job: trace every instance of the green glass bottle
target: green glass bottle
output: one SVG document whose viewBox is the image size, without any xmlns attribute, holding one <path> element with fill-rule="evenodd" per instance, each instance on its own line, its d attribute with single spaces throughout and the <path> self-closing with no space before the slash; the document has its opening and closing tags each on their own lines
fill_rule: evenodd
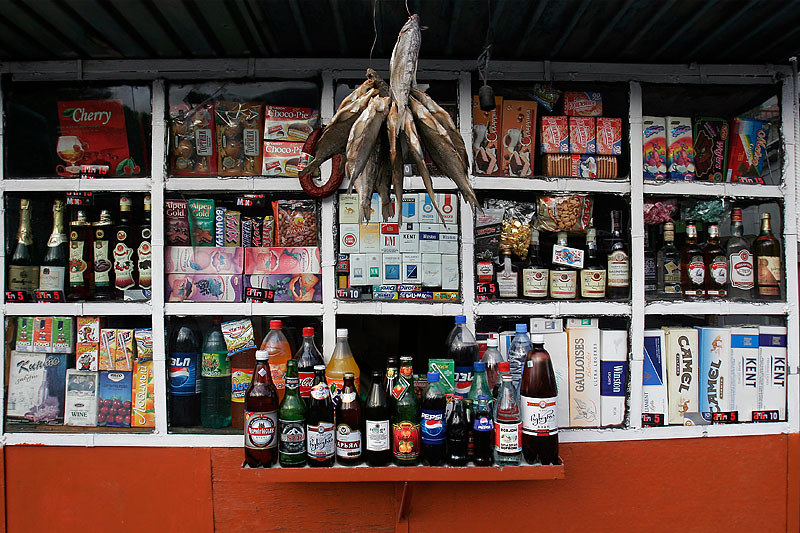
<svg viewBox="0 0 800 533">
<path fill-rule="evenodd" d="M 392 390 L 392 395 L 395 400 L 392 410 L 391 422 L 392 428 L 392 451 L 395 464 L 399 466 L 413 466 L 419 464 L 421 439 L 420 430 L 420 411 L 414 387 L 412 357 L 403 355 L 400 359 L 400 374 L 395 385 Z"/>
<path fill-rule="evenodd" d="M 279 462 L 282 467 L 301 467 L 306 465 L 306 438 L 305 425 L 306 405 L 300 395 L 297 360 L 291 359 L 287 362 L 287 368 L 285 376 L 285 394 L 279 408 L 280 439 L 279 444 Z"/>
</svg>

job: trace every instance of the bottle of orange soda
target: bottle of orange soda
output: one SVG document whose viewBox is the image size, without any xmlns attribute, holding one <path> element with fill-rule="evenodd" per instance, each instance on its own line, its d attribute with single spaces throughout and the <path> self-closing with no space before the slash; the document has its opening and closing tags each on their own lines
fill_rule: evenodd
<svg viewBox="0 0 800 533">
<path fill-rule="evenodd" d="M 270 320 L 270 328 L 261 345 L 260 350 L 267 351 L 272 380 L 278 392 L 278 401 L 282 401 L 285 391 L 285 377 L 287 365 L 287 361 L 292 358 L 289 342 L 281 330 L 282 326 L 282 320 Z"/>
<path fill-rule="evenodd" d="M 360 387 L 360 372 L 349 346 L 347 329 L 337 329 L 336 335 L 337 339 L 336 345 L 332 356 L 326 368 L 326 379 L 331 391 L 331 396 L 335 405 L 338 403 L 344 381 L 344 373 L 351 372 L 355 375 L 354 383 L 357 393 Z"/>
</svg>

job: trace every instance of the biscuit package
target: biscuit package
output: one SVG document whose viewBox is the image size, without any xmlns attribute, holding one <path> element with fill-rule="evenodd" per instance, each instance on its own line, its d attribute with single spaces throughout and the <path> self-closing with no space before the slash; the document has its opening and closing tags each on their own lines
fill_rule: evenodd
<svg viewBox="0 0 800 533">
<path fill-rule="evenodd" d="M 259 103 L 250 103 L 228 102 L 221 101 L 216 103 L 215 108 L 219 174 L 225 176 L 259 175 L 262 167 L 261 148 L 262 150 L 263 106 Z"/>
</svg>

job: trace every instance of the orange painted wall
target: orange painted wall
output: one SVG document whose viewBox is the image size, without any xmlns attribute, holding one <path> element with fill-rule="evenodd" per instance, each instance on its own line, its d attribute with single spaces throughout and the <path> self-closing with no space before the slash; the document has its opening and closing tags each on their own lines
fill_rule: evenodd
<svg viewBox="0 0 800 533">
<path fill-rule="evenodd" d="M 539 528 L 608 530 L 629 529 L 675 530 L 688 529 L 780 531 L 797 528 L 798 500 L 798 435 L 561 445 L 567 478 L 556 481 L 446 484 L 442 483 L 416 483 L 414 489 L 408 526 L 410 531 L 462 531 L 493 526 L 500 519 L 509 524 L 534 523 Z M 92 448 L 11 446 L 5 448 L 6 521 L 9 531 L 46 531 L 58 524 L 58 531 L 85 531 L 88 523 L 96 530 L 187 530 L 252 531 L 250 513 L 257 512 L 265 526 L 284 530 L 334 528 L 343 531 L 394 531 L 400 483 L 343 484 L 274 484 L 257 482 L 241 468 L 241 449 L 135 448 Z M 493 503 L 480 513 L 447 514 L 448 523 L 442 521 L 442 511 L 457 501 L 472 505 L 479 502 L 511 502 L 501 510 Z M 725 502 L 726 513 L 710 513 L 706 503 L 710 500 Z M 749 512 L 757 504 L 758 513 Z"/>
</svg>

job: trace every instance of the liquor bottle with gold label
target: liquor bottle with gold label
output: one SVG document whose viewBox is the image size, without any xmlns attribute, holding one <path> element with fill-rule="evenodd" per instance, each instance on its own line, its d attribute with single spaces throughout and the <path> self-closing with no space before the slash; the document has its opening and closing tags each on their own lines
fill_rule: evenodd
<svg viewBox="0 0 800 533">
<path fill-rule="evenodd" d="M 512 264 L 511 257 L 511 249 L 509 245 L 502 245 L 501 250 L 500 263 L 501 267 L 497 273 L 497 282 L 499 297 L 512 299 L 519 297 L 519 271 L 517 266 Z"/>
<path fill-rule="evenodd" d="M 704 251 L 704 260 L 706 267 L 706 278 L 705 283 L 706 297 L 711 299 L 718 298 L 723 298 L 727 296 L 728 269 L 728 261 L 724 250 L 719 243 L 719 229 L 716 221 L 709 224 L 707 241 Z"/>
<path fill-rule="evenodd" d="M 64 200 L 56 199 L 53 205 L 53 228 L 47 244 L 47 251 L 41 263 L 39 279 L 39 289 L 49 291 L 64 292 L 68 259 L 68 252 L 67 237 L 64 222 L 64 216 L 65 204 Z"/>
<path fill-rule="evenodd" d="M 39 267 L 36 263 L 34 256 L 33 235 L 31 225 L 31 207 L 29 199 L 20 199 L 20 218 L 17 236 L 17 243 L 11 258 L 8 270 L 7 291 L 22 292 L 25 299 L 29 300 L 33 298 L 34 291 L 39 287 Z"/>
<path fill-rule="evenodd" d="M 581 272 L 581 297 L 593 299 L 604 298 L 606 294 L 606 270 L 600 258 L 596 242 L 596 230 L 593 228 L 589 228 L 586 233 L 586 257 L 584 261 L 584 266 Z"/>
<path fill-rule="evenodd" d="M 540 250 L 539 231 L 532 228 L 528 252 L 528 259 L 526 264 L 522 270 L 522 283 L 523 285 L 522 296 L 528 299 L 542 299 L 547 298 L 548 292 L 549 274 L 549 270 L 540 256 Z"/>
<path fill-rule="evenodd" d="M 681 284 L 681 253 L 675 245 L 675 230 L 673 222 L 665 222 L 663 226 L 663 244 L 657 255 L 657 272 L 658 296 L 662 298 L 676 298 L 680 297 L 682 293 Z"/>
<path fill-rule="evenodd" d="M 113 256 L 115 280 L 114 284 L 118 299 L 123 299 L 125 290 L 134 288 L 135 284 L 136 250 L 138 243 L 136 228 L 130 222 L 132 203 L 130 197 L 123 194 L 120 198 L 120 222 L 115 229 L 115 244 L 112 252 Z"/>
<path fill-rule="evenodd" d="M 630 258 L 627 244 L 622 236 L 621 215 L 621 211 L 615 210 L 611 212 L 612 223 L 611 228 L 611 235 L 608 246 L 607 265 L 607 294 L 610 299 L 625 299 L 629 298 L 630 288 Z"/>
<path fill-rule="evenodd" d="M 779 242 L 772 233 L 769 213 L 762 213 L 761 218 L 761 231 L 754 243 L 753 250 L 756 259 L 757 271 L 757 297 L 763 299 L 780 299 L 782 270 L 781 257 L 781 247 Z"/>
<path fill-rule="evenodd" d="M 705 278 L 707 274 L 704 255 L 702 248 L 698 245 L 697 238 L 698 234 L 695 222 L 691 221 L 687 221 L 686 226 L 686 241 L 681 253 L 681 284 L 684 298 L 689 299 L 699 299 L 704 297 L 705 291 Z"/>
<path fill-rule="evenodd" d="M 111 253 L 111 248 L 113 241 L 113 222 L 108 210 L 102 210 L 98 221 L 92 223 L 94 237 L 93 243 L 94 300 L 110 300 L 115 298 L 113 264 Z"/>
<path fill-rule="evenodd" d="M 749 242 L 743 238 L 743 228 L 741 208 L 733 208 L 731 214 L 731 236 L 727 243 L 726 252 L 728 256 L 728 267 L 729 283 L 728 294 L 730 298 L 748 300 L 752 299 L 752 291 L 754 287 L 754 261 Z"/>
<path fill-rule="evenodd" d="M 144 201 L 143 221 L 139 228 L 139 243 L 137 249 L 137 257 L 138 287 L 141 289 L 151 289 L 151 259 L 152 255 L 151 240 L 151 199 L 150 195 L 146 195 Z"/>
<path fill-rule="evenodd" d="M 90 265 L 92 261 L 91 256 L 92 252 L 91 239 L 91 226 L 83 210 L 78 210 L 75 219 L 70 224 L 69 279 L 69 288 L 66 296 L 69 301 L 89 300 L 91 283 L 93 279 Z"/>
</svg>

